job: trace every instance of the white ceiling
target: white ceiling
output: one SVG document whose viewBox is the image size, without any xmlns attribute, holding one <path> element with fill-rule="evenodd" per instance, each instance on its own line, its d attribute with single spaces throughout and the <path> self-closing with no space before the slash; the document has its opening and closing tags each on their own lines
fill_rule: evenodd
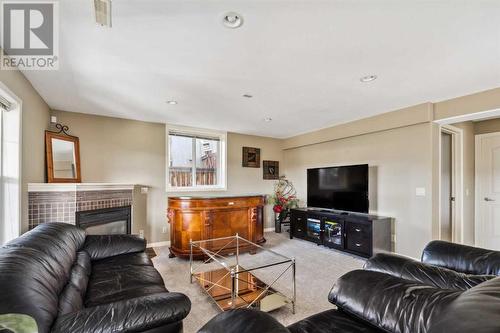
<svg viewBox="0 0 500 333">
<path fill-rule="evenodd" d="M 500 86 L 500 0 L 471 0 L 427 1 L 391 0 L 339 1 L 231 0 L 227 1 L 193 0 L 113 0 L 113 27 L 109 29 L 94 25 L 92 0 L 60 0 L 60 71 L 26 71 L 25 75 L 53 109 L 113 116 L 140 120 L 170 123 L 276 137 L 286 137 L 428 101 L 438 101 Z M 226 29 L 221 23 L 222 15 L 228 11 L 236 11 L 244 16 L 244 25 L 238 29 Z M 380 78 L 371 83 L 360 83 L 359 78 L 369 74 L 376 74 Z M 165 104 L 170 99 L 178 100 L 178 105 Z M 263 122 L 265 117 L 273 117 L 273 122 Z M 249 99 L 241 96 L 248 93 L 255 97 Z"/>
</svg>

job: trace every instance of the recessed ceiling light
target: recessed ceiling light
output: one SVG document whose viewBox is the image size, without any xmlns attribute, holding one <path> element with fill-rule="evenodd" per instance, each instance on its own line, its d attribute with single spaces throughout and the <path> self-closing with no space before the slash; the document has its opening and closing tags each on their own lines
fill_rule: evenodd
<svg viewBox="0 0 500 333">
<path fill-rule="evenodd" d="M 377 75 L 368 75 L 363 77 L 362 78 L 361 76 L 360 81 L 365 83 L 373 81 L 377 79 Z"/>
<path fill-rule="evenodd" d="M 176 105 L 179 103 L 177 101 L 173 100 L 169 100 L 168 99 L 167 104 L 172 105 Z"/>
<path fill-rule="evenodd" d="M 271 122 L 272 120 L 272 118 L 271 117 L 268 117 L 264 118 L 264 121 L 267 122 Z"/>
<path fill-rule="evenodd" d="M 232 28 L 232 29 L 241 27 L 243 23 L 243 18 L 240 14 L 233 12 L 229 12 L 223 15 L 223 25 L 227 27 L 228 28 Z"/>
<path fill-rule="evenodd" d="M 251 98 L 254 96 L 249 94 L 244 94 L 243 97 L 247 98 Z"/>
</svg>

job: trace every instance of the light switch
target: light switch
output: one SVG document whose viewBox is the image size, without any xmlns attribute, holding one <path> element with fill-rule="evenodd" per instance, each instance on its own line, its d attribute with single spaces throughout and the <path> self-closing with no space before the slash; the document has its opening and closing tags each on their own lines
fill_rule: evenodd
<svg viewBox="0 0 500 333">
<path fill-rule="evenodd" d="M 425 197 L 426 195 L 426 189 L 423 187 L 417 187 L 416 190 L 416 196 Z"/>
</svg>

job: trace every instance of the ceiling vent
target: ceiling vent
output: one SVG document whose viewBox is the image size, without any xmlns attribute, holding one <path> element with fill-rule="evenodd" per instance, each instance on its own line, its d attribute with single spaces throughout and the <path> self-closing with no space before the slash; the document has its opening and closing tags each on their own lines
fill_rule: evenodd
<svg viewBox="0 0 500 333">
<path fill-rule="evenodd" d="M 94 2 L 94 7 L 96 23 L 102 26 L 110 27 L 112 26 L 111 13 L 111 0 L 93 0 Z"/>
</svg>

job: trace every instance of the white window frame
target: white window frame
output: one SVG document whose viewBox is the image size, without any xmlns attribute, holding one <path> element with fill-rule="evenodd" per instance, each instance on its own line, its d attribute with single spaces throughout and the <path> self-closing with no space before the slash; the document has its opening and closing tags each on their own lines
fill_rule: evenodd
<svg viewBox="0 0 500 333">
<path fill-rule="evenodd" d="M 227 191 L 227 132 L 181 126 L 173 125 L 166 125 L 166 188 L 167 192 L 193 192 L 216 191 Z M 187 187 L 175 187 L 170 185 L 170 161 L 169 142 L 170 132 L 195 136 L 219 138 L 220 146 L 218 169 L 218 176 L 219 184 L 215 185 L 195 185 Z"/>
<path fill-rule="evenodd" d="M 18 194 L 17 198 L 14 198 L 13 204 L 9 206 L 5 206 L 5 200 L 4 185 L 0 182 L 0 244 L 6 243 L 8 241 L 19 236 L 22 231 L 22 225 L 21 221 L 22 217 L 22 197 L 23 193 L 22 178 L 22 100 L 17 97 L 6 85 L 0 82 L 0 95 L 14 105 L 15 105 L 15 108 L 8 112 L 10 117 L 11 115 L 18 126 L 18 148 L 17 152 L 18 156 L 17 184 L 18 190 Z M 3 159 L 5 158 L 3 150 L 3 137 L 0 137 L 0 177 L 3 173 Z M 3 120 L 0 122 L 0 126 L 11 126 L 11 124 L 6 125 Z M 5 227 L 5 223 L 12 224 L 8 231 Z M 14 219 L 10 219 L 7 222 L 5 216 L 15 217 Z M 0 129 L 0 136 L 4 135 L 2 129 Z M 7 230 L 7 234 L 3 233 Z"/>
</svg>

